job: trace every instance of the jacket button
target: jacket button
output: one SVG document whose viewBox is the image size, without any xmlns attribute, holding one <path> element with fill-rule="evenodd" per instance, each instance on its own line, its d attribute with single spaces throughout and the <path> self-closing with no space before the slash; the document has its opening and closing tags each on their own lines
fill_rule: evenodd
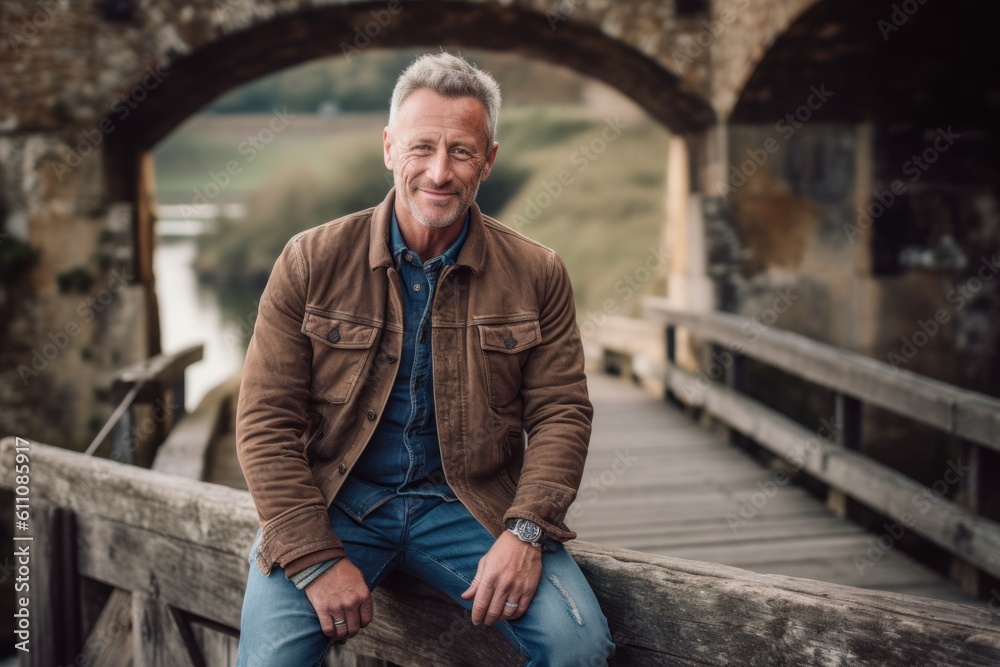
<svg viewBox="0 0 1000 667">
<path fill-rule="evenodd" d="M 346 471 L 346 466 L 343 462 L 338 467 L 338 472 L 343 475 Z"/>
<path fill-rule="evenodd" d="M 391 364 L 396 362 L 397 358 L 394 354 L 388 352 L 385 356 L 385 360 L 389 363 Z"/>
<path fill-rule="evenodd" d="M 517 345 L 517 341 L 512 335 L 508 335 L 504 342 L 504 344 L 507 349 L 513 349 Z"/>
<path fill-rule="evenodd" d="M 376 418 L 376 414 L 373 410 L 369 410 L 366 415 L 368 420 L 373 422 Z"/>
<path fill-rule="evenodd" d="M 341 337 L 339 332 L 339 328 L 333 328 L 327 335 L 327 340 L 332 343 L 338 343 Z"/>
</svg>

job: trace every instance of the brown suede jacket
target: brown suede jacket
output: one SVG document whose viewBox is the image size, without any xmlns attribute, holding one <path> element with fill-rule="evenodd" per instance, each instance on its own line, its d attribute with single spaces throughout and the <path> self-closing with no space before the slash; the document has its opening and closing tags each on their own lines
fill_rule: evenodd
<svg viewBox="0 0 1000 667">
<path fill-rule="evenodd" d="M 402 294 L 388 245 L 394 190 L 379 206 L 313 228 L 291 238 L 276 263 L 261 298 L 240 388 L 236 428 L 238 456 L 263 529 L 257 564 L 266 575 L 278 563 L 289 576 L 317 562 L 345 554 L 341 542 L 331 530 L 326 510 L 370 438 L 390 394 L 402 345 Z M 563 541 L 576 537 L 563 521 L 580 484 L 591 431 L 592 408 L 587 392 L 583 356 L 569 277 L 561 259 L 552 251 L 488 217 L 472 203 L 469 231 L 456 263 L 443 269 L 432 304 L 432 355 L 436 417 L 444 474 L 455 495 L 490 532 L 499 537 L 507 518 L 520 517 L 537 522 L 550 538 Z"/>
</svg>

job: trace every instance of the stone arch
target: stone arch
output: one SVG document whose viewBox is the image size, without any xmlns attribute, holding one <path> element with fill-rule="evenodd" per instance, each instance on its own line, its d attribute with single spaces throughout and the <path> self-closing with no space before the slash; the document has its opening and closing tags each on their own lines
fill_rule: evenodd
<svg viewBox="0 0 1000 667">
<path fill-rule="evenodd" d="M 919 0 L 869 2 L 865 0 L 814 1 L 778 35 L 749 74 L 729 117 L 733 123 L 766 122 L 786 106 L 797 106 L 810 85 L 825 85 L 836 93 L 823 118 L 831 122 L 915 122 L 924 124 L 947 123 L 982 126 L 1000 124 L 1000 81 L 995 73 L 991 8 L 973 0 L 936 3 Z"/>
<path fill-rule="evenodd" d="M 712 96 L 713 105 L 721 118 L 727 118 L 740 99 L 749 79 L 760 64 L 770 54 L 770 45 L 787 33 L 803 14 L 823 0 L 770 0 L 766 3 L 753 0 L 713 0 L 711 24 L 702 23 L 701 35 L 709 39 L 712 55 Z"/>
<path fill-rule="evenodd" d="M 366 48 L 453 47 L 515 52 L 523 56 L 565 66 L 619 89 L 674 132 L 686 132 L 712 125 L 715 115 L 707 101 L 683 82 L 650 45 L 670 40 L 665 27 L 649 20 L 606 9 L 606 17 L 588 13 L 583 8 L 560 19 L 559 2 L 546 2 L 530 10 L 524 3 L 394 2 L 348 2 L 280 13 L 248 10 L 245 24 L 218 35 L 195 35 L 189 44 L 167 47 L 167 75 L 112 136 L 116 144 L 148 149 L 181 122 L 223 92 L 274 71 L 325 56 L 342 55 L 351 56 Z M 236 4 L 264 6 L 272 3 L 231 0 Z M 146 74 L 140 67 L 136 72 L 139 78 Z M 138 79 L 131 86 L 142 86 Z"/>
</svg>

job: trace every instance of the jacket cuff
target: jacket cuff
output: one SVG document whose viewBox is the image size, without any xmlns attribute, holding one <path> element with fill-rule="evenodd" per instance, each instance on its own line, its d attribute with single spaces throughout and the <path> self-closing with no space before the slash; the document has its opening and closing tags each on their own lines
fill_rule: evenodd
<svg viewBox="0 0 1000 667">
<path fill-rule="evenodd" d="M 325 507 L 317 505 L 290 513 L 264 524 L 256 562 L 262 573 L 267 577 L 275 565 L 285 568 L 300 558 L 322 551 L 324 556 L 317 561 L 345 555 L 342 543 L 330 528 L 329 517 Z M 310 564 L 303 561 L 299 571 Z"/>
<path fill-rule="evenodd" d="M 577 534 L 566 527 L 564 519 L 569 506 L 575 497 L 575 493 L 546 485 L 530 485 L 528 486 L 519 486 L 514 502 L 504 515 L 502 521 L 505 525 L 508 519 L 522 518 L 535 522 L 550 539 L 562 542 L 576 538 Z"/>
</svg>

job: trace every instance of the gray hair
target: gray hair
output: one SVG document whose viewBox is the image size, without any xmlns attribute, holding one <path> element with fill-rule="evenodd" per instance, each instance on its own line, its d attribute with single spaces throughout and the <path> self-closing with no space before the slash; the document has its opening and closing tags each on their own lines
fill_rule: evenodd
<svg viewBox="0 0 1000 667">
<path fill-rule="evenodd" d="M 393 127 L 400 107 L 410 94 L 421 89 L 428 89 L 442 96 L 451 98 L 472 97 L 483 103 L 487 116 L 487 149 L 494 144 L 501 107 L 501 95 L 499 85 L 492 76 L 459 56 L 443 52 L 421 55 L 399 76 L 392 94 L 389 117 L 389 127 Z"/>
</svg>

